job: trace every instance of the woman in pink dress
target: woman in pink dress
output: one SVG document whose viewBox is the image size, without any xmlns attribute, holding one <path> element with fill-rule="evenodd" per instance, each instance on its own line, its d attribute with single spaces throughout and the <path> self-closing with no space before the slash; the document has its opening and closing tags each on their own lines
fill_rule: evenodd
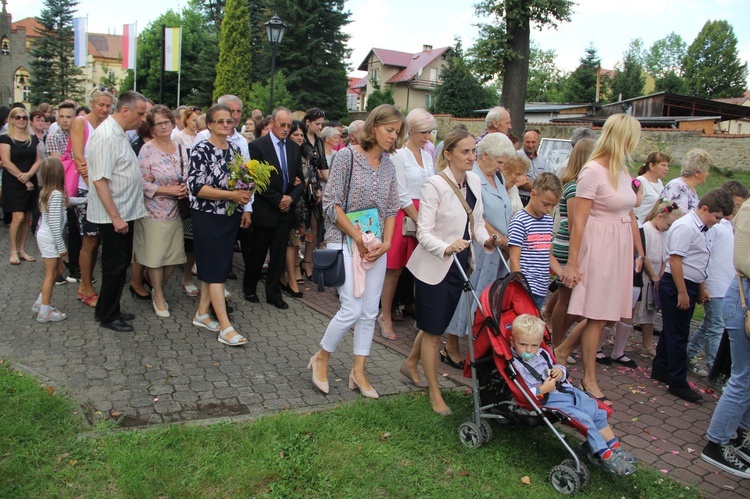
<svg viewBox="0 0 750 499">
<path fill-rule="evenodd" d="M 632 316 L 632 282 L 633 270 L 639 271 L 643 262 L 644 254 L 633 209 L 636 202 L 636 196 L 631 187 L 630 176 L 626 165 L 631 153 L 636 149 L 640 135 L 640 125 L 635 118 L 617 113 L 608 118 L 588 162 L 580 173 L 577 184 L 575 217 L 571 237 L 568 264 L 563 275 L 563 281 L 569 287 L 573 287 L 568 313 L 586 318 L 586 324 L 581 330 L 580 340 L 583 358 L 584 372 L 581 389 L 608 403 L 596 381 L 596 353 L 603 328 L 609 323 Z M 570 352 L 579 339 L 572 333 L 558 351 Z"/>
</svg>

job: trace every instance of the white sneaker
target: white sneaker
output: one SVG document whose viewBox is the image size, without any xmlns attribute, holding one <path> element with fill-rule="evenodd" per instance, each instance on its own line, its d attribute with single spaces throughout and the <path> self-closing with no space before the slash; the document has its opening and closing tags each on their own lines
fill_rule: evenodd
<svg viewBox="0 0 750 499">
<path fill-rule="evenodd" d="M 57 309 L 51 308 L 47 314 L 45 315 L 39 312 L 37 316 L 37 322 L 40 323 L 56 322 L 60 322 L 66 319 L 67 317 L 65 313 L 61 312 Z"/>
<path fill-rule="evenodd" d="M 709 374 L 704 368 L 699 365 L 696 358 L 692 358 L 689 362 L 688 371 L 694 375 L 698 377 L 705 377 Z"/>
<path fill-rule="evenodd" d="M 41 306 L 41 300 L 37 299 L 39 300 L 35 301 L 31 308 L 31 311 L 34 313 L 39 313 Z"/>
</svg>

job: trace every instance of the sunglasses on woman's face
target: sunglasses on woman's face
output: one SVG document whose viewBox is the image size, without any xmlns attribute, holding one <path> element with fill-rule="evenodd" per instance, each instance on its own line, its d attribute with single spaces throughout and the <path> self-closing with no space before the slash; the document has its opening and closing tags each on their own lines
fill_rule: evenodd
<svg viewBox="0 0 750 499">
<path fill-rule="evenodd" d="M 16 120 L 23 121 L 28 121 L 28 117 L 24 115 L 18 115 L 14 116 L 15 121 Z"/>
</svg>

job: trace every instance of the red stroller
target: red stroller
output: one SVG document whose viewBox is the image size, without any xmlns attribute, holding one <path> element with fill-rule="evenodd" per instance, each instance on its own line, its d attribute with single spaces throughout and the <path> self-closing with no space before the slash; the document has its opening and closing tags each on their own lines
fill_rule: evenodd
<svg viewBox="0 0 750 499">
<path fill-rule="evenodd" d="M 587 428 L 560 410 L 542 406 L 514 367 L 510 341 L 511 325 L 514 319 L 521 314 L 540 316 L 524 276 L 518 271 L 494 282 L 484 290 L 480 300 L 466 277 L 464 290 L 467 294 L 467 315 L 471 316 L 471 300 L 475 300 L 478 306 L 474 318 L 472 330 L 468 332 L 469 350 L 464 369 L 464 376 L 472 378 L 474 405 L 473 417 L 459 426 L 459 438 L 464 445 L 470 448 L 478 447 L 492 439 L 492 430 L 488 420 L 493 419 L 500 425 L 507 426 L 519 424 L 532 427 L 544 424 L 549 428 L 570 454 L 561 464 L 551 469 L 549 477 L 552 486 L 557 492 L 568 495 L 577 493 L 589 483 L 589 471 L 553 424 L 559 422 L 569 426 L 584 436 L 588 435 Z M 549 345 L 550 341 L 549 332 L 545 330 L 545 337 L 542 346 L 554 360 L 554 353 Z M 600 403 L 600 407 L 611 414 L 611 408 Z M 502 261 L 510 271 L 501 254 Z"/>
</svg>

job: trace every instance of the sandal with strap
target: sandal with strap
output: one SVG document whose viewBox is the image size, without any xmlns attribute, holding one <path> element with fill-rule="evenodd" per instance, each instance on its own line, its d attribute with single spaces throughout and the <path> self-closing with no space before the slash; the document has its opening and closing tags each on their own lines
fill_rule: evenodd
<svg viewBox="0 0 750 499">
<path fill-rule="evenodd" d="M 12 265 L 20 265 L 21 262 L 18 256 L 18 253 L 19 252 L 15 251 L 10 253 L 9 263 Z"/>
<path fill-rule="evenodd" d="M 27 262 L 36 262 L 36 258 L 27 254 L 25 251 L 20 251 L 16 253 L 18 254 L 18 256 L 23 260 Z"/>
<path fill-rule="evenodd" d="M 304 260 L 303 259 L 300 263 L 300 272 L 308 281 L 312 281 L 312 261 Z M 309 269 L 305 267 L 302 266 L 304 265 L 308 265 Z"/>
<path fill-rule="evenodd" d="M 220 326 L 218 322 L 214 320 L 211 320 L 209 313 L 200 315 L 196 313 L 192 321 L 192 324 L 197 327 L 208 329 L 209 331 L 216 332 L 220 331 Z M 208 323 L 204 321 L 209 320 Z"/>
<path fill-rule="evenodd" d="M 195 284 L 192 283 L 188 285 L 183 284 L 182 286 L 185 292 L 188 296 L 194 297 L 199 295 L 199 291 Z"/>
<path fill-rule="evenodd" d="M 93 293 L 87 297 L 82 294 L 83 293 L 78 293 L 78 297 L 84 304 L 92 307 L 96 307 L 99 298 L 98 294 L 94 293 Z"/>
<path fill-rule="evenodd" d="M 247 339 L 235 331 L 235 329 L 231 326 L 221 331 L 218 337 L 219 342 L 229 346 L 239 346 L 247 344 Z M 235 333 L 230 337 L 226 336 L 232 333 Z"/>
<path fill-rule="evenodd" d="M 391 340 L 397 340 L 398 338 L 397 334 L 396 334 L 391 327 L 390 331 L 385 328 L 383 324 L 383 320 L 382 315 L 378 315 L 377 321 L 380 327 L 381 336 L 386 339 Z"/>
</svg>

